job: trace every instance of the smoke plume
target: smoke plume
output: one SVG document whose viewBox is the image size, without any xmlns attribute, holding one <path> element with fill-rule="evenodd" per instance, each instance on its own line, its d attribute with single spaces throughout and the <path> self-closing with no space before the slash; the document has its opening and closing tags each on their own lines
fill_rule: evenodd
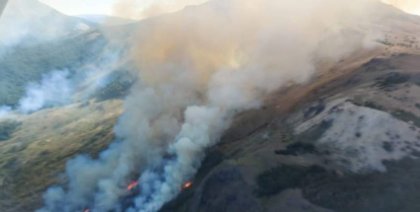
<svg viewBox="0 0 420 212">
<path fill-rule="evenodd" d="M 337 61 L 357 50 L 372 47 L 376 33 L 368 30 L 375 18 L 380 19 L 376 1 L 366 0 L 341 1 L 331 0 L 286 0 L 282 1 L 262 0 L 214 0 L 199 6 L 188 8 L 180 12 L 147 20 L 140 23 L 136 34 L 129 38 L 133 47 L 129 55 L 136 68 L 135 74 L 139 80 L 125 101 L 125 111 L 115 128 L 117 140 L 96 159 L 83 155 L 68 162 L 66 172 L 69 183 L 64 187 L 50 188 L 45 195 L 45 206 L 38 211 L 80 211 L 87 207 L 92 211 L 156 211 L 180 192 L 182 184 L 193 177 L 205 154 L 206 149 L 217 143 L 237 112 L 259 107 L 266 96 L 274 91 L 291 84 L 303 83 L 316 73 L 317 63 L 321 61 Z M 125 186 L 138 174 L 140 193 L 131 205 L 122 205 L 121 200 L 127 193 Z"/>
<path fill-rule="evenodd" d="M 16 107 L 11 107 L 7 105 L 0 105 L 0 118 L 9 117 L 12 115 L 27 114 L 35 112 L 48 107 L 62 106 L 68 104 L 80 102 L 85 102 L 96 97 L 99 90 L 107 87 L 114 79 L 121 65 L 119 60 L 121 53 L 121 49 L 108 44 L 95 60 L 89 62 L 80 67 L 68 69 L 47 71 L 39 81 L 30 82 L 26 85 L 25 94 L 20 98 Z"/>
<path fill-rule="evenodd" d="M 27 113 L 33 112 L 45 107 L 52 106 L 62 105 L 67 103 L 71 101 L 70 97 L 73 89 L 72 84 L 69 78 L 70 73 L 66 70 L 61 71 L 54 71 L 49 74 L 44 76 L 40 83 L 32 83 L 27 86 L 25 95 L 19 102 L 18 112 Z"/>
</svg>

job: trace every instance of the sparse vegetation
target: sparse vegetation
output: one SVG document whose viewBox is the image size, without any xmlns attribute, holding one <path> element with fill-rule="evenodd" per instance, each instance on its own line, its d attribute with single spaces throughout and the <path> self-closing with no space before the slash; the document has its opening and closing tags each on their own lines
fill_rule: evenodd
<svg viewBox="0 0 420 212">
<path fill-rule="evenodd" d="M 21 123 L 16 121 L 3 121 L 5 122 L 0 122 L 0 141 L 8 140 L 16 129 L 21 125 Z"/>
<path fill-rule="evenodd" d="M 305 167 L 297 166 L 290 166 L 284 165 L 279 167 L 273 168 L 262 173 L 257 177 L 257 182 L 258 188 L 256 192 L 258 196 L 262 197 L 263 196 L 269 196 L 274 195 L 286 189 L 291 188 L 296 188 L 301 186 L 307 176 L 325 172 L 325 170 L 318 166 Z"/>
<path fill-rule="evenodd" d="M 415 85 L 420 86 L 420 75 L 416 75 L 412 76 L 412 79 L 411 79 Z"/>
<path fill-rule="evenodd" d="M 126 71 L 116 71 L 111 73 L 109 77 L 108 77 L 110 81 L 106 86 L 98 91 L 95 96 L 97 100 L 102 101 L 110 99 L 120 98 L 126 96 L 128 93 L 131 86 L 133 85 L 134 81 L 134 77 L 133 77 Z"/>
<path fill-rule="evenodd" d="M 93 49 L 97 48 L 98 52 L 100 52 L 101 40 L 90 40 L 88 34 L 47 43 L 28 46 L 18 46 L 6 52 L 2 53 L 0 60 L 0 105 L 6 105 L 15 106 L 23 95 L 25 91 L 26 85 L 30 82 L 36 82 L 40 80 L 44 74 L 48 73 L 55 70 L 69 69 L 70 71 L 74 71 L 80 67 L 85 61 L 91 60 L 94 54 Z"/>
<path fill-rule="evenodd" d="M 313 127 L 297 136 L 296 140 L 302 142 L 313 142 L 319 140 L 323 135 L 333 124 L 333 120 L 323 120 L 321 123 Z"/>
<path fill-rule="evenodd" d="M 393 69 L 395 68 L 388 60 L 379 58 L 374 58 L 367 63 L 362 66 L 364 67 L 362 67 L 364 71 L 383 71 Z"/>
<path fill-rule="evenodd" d="M 363 105 L 363 106 L 374 109 L 378 110 L 382 110 L 386 109 L 382 106 L 372 101 L 365 101 Z"/>
<path fill-rule="evenodd" d="M 48 186 L 63 183 L 66 179 L 60 178 L 60 173 L 64 171 L 66 161 L 78 154 L 88 154 L 95 158 L 108 144 L 114 140 L 113 128 L 117 118 L 120 114 L 121 102 L 116 100 L 94 103 L 81 108 L 76 106 L 50 109 L 47 113 L 39 112 L 24 117 L 21 124 L 15 130 L 8 142 L 3 142 L 0 151 L 0 180 L 5 175 L 7 183 L 0 187 L 0 208 L 6 204 L 13 203 L 17 209 L 15 211 L 32 211 L 37 208 L 42 201 L 42 193 Z M 23 209 L 20 207 L 28 207 L 28 209 Z"/>
<path fill-rule="evenodd" d="M 382 143 L 382 146 L 384 150 L 388 152 L 392 152 L 394 151 L 394 147 L 392 142 L 388 142 L 386 141 Z"/>
<path fill-rule="evenodd" d="M 285 143 L 291 143 L 296 140 L 295 139 L 293 132 L 294 130 L 292 126 L 288 124 L 284 124 L 280 127 L 281 133 L 281 141 Z"/>
<path fill-rule="evenodd" d="M 357 106 L 362 107 L 367 107 L 372 109 L 384 111 L 386 109 L 381 105 L 372 101 L 366 100 L 368 101 L 356 100 L 349 100 L 351 103 Z"/>
<path fill-rule="evenodd" d="M 313 154 L 317 152 L 315 146 L 312 144 L 306 143 L 302 143 L 296 142 L 298 143 L 289 144 L 285 150 L 276 150 L 275 153 L 281 155 L 290 155 L 297 156 L 303 154 Z"/>
<path fill-rule="evenodd" d="M 397 85 L 408 82 L 410 80 L 410 76 L 409 75 L 396 72 L 393 72 L 377 79 L 376 81 L 377 81 L 375 85 L 382 89 L 391 89 L 395 87 Z"/>
<path fill-rule="evenodd" d="M 324 111 L 325 107 L 325 103 L 322 101 L 320 101 L 315 104 L 311 106 L 304 111 L 304 117 L 307 118 L 311 118 L 317 115 L 323 111 Z"/>
<path fill-rule="evenodd" d="M 401 110 L 395 110 L 397 111 L 393 111 L 391 114 L 396 118 L 406 122 L 410 122 L 414 124 L 415 126 L 420 127 L 420 117 L 419 117 L 412 113 L 407 111 Z"/>
</svg>

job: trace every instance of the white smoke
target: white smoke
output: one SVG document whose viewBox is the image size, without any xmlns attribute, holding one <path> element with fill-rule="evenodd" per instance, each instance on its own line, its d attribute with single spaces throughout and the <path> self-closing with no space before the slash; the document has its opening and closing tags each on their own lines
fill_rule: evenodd
<svg viewBox="0 0 420 212">
<path fill-rule="evenodd" d="M 201 6 L 187 9 L 181 12 L 145 21 L 132 38 L 133 46 L 131 58 L 137 66 L 136 74 L 140 80 L 132 89 L 125 102 L 125 111 L 115 129 L 118 140 L 95 160 L 87 156 L 80 156 L 68 162 L 66 172 L 69 182 L 65 188 L 53 187 L 45 195 L 45 207 L 38 211 L 76 211 L 89 208 L 93 211 L 124 210 L 126 206 L 120 204 L 121 200 L 127 193 L 125 187 L 135 174 L 141 174 L 139 179 L 141 193 L 127 211 L 156 211 L 178 194 L 184 182 L 192 178 L 199 166 L 207 148 L 217 143 L 224 130 L 228 127 L 234 115 L 241 111 L 259 107 L 266 96 L 276 90 L 288 85 L 306 82 L 315 72 L 318 61 L 337 61 L 357 50 L 372 46 L 372 34 L 378 33 L 369 31 L 373 20 L 382 18 L 373 0 L 338 1 L 334 0 L 286 0 L 282 1 L 262 0 L 216 0 Z"/>
<path fill-rule="evenodd" d="M 25 95 L 19 102 L 18 111 L 24 113 L 28 113 L 36 111 L 45 107 L 63 105 L 70 102 L 71 95 L 73 90 L 72 83 L 70 80 L 70 72 L 67 70 L 63 70 L 61 71 L 54 71 L 48 74 L 49 75 L 44 75 L 40 83 L 32 83 L 27 86 Z"/>
<path fill-rule="evenodd" d="M 74 92 L 74 83 L 70 76 L 70 71 L 66 70 L 62 70 L 58 71 L 52 71 L 47 74 L 44 74 L 39 82 L 33 82 L 29 83 L 26 87 L 24 96 L 20 99 L 16 109 L 6 105 L 0 106 L 0 118 L 9 117 L 13 114 L 25 114 L 32 113 L 47 107 L 59 106 L 67 104 L 72 102 L 72 96 Z"/>
<path fill-rule="evenodd" d="M 118 71 L 121 66 L 121 60 L 122 50 L 113 46 L 109 45 L 104 50 L 100 56 L 94 62 L 84 65 L 81 69 L 77 71 L 76 75 L 73 77 L 76 85 L 79 89 L 77 91 L 75 95 L 75 101 L 84 101 L 90 98 L 98 91 L 109 85 L 113 79 L 109 79 L 112 73 Z"/>
<path fill-rule="evenodd" d="M 9 117 L 12 111 L 12 108 L 8 106 L 0 106 L 0 120 L 4 118 L 5 118 Z"/>
<path fill-rule="evenodd" d="M 17 107 L 13 108 L 6 105 L 0 106 L 0 118 L 9 116 L 12 114 L 26 114 L 35 112 L 48 107 L 53 107 L 66 105 L 71 103 L 82 102 L 92 99 L 98 90 L 108 86 L 112 79 L 110 79 L 111 74 L 119 70 L 120 65 L 121 50 L 111 46 L 107 46 L 100 56 L 90 63 L 84 65 L 76 70 L 70 70 L 66 69 L 62 70 L 56 70 L 50 71 L 43 75 L 40 81 L 36 82 L 31 82 L 26 85 L 25 93 L 19 100 Z"/>
</svg>

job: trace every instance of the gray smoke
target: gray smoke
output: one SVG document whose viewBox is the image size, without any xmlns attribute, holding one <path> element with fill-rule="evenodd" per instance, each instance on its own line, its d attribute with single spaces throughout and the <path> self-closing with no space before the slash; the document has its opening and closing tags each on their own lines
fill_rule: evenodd
<svg viewBox="0 0 420 212">
<path fill-rule="evenodd" d="M 188 8 L 182 12 L 144 21 L 130 40 L 133 47 L 129 56 L 136 65 L 135 75 L 140 78 L 125 101 L 124 112 L 115 128 L 118 139 L 96 159 L 83 155 L 69 161 L 66 170 L 69 182 L 64 188 L 56 187 L 49 189 L 45 195 L 45 206 L 38 211 L 79 211 L 86 207 L 95 211 L 124 210 L 120 199 L 127 195 L 126 184 L 139 173 L 140 193 L 135 199 L 135 204 L 126 211 L 156 211 L 179 193 L 184 182 L 192 178 L 199 167 L 206 149 L 217 143 L 237 112 L 259 107 L 266 96 L 282 87 L 307 82 L 315 73 L 320 62 L 335 62 L 359 50 L 375 47 L 376 32 L 370 31 L 372 22 L 381 18 L 376 0 L 364 0 L 343 1 L 329 0 L 286 0 L 282 1 L 262 0 L 215 0 L 200 6 Z"/>
</svg>

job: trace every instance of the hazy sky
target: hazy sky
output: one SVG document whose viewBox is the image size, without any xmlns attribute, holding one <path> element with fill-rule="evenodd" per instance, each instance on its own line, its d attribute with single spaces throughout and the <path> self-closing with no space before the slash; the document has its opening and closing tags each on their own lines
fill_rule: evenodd
<svg viewBox="0 0 420 212">
<path fill-rule="evenodd" d="M 116 15 L 113 8 L 116 2 L 128 2 L 133 5 L 128 12 L 131 13 L 134 11 L 139 11 L 139 17 L 132 17 L 132 14 L 130 14 L 128 18 L 144 18 L 140 13 L 142 11 L 152 7 L 166 8 L 169 12 L 180 9 L 188 5 L 201 3 L 208 0 L 39 0 L 44 3 L 45 3 L 66 14 L 71 15 L 101 14 L 108 15 Z M 399 7 L 399 8 L 411 13 L 420 14 L 420 0 L 381 0 L 384 2 L 389 2 L 395 6 Z M 118 16 L 124 16 L 124 14 L 118 14 Z"/>
<path fill-rule="evenodd" d="M 420 15 L 420 0 L 383 0 L 383 2 L 389 3 L 407 12 L 414 14 Z"/>
<path fill-rule="evenodd" d="M 68 15 L 94 14 L 106 14 L 111 15 L 112 13 L 112 6 L 115 1 L 116 0 L 39 0 L 42 2 L 49 5 L 62 12 Z"/>
<path fill-rule="evenodd" d="M 127 5 L 133 5 L 129 9 L 131 13 L 135 10 L 139 12 L 139 17 L 137 18 L 142 18 L 141 12 L 147 10 L 151 8 L 166 8 L 172 12 L 172 10 L 176 10 L 181 9 L 187 5 L 198 4 L 208 0 L 38 0 L 51 6 L 65 14 L 70 15 L 102 14 L 107 15 L 116 15 L 114 10 L 114 6 L 117 2 L 124 3 Z M 124 16 L 124 14 L 116 14 L 119 16 Z M 160 11 L 164 13 L 164 10 Z M 127 18 L 133 18 L 132 16 Z"/>
</svg>

